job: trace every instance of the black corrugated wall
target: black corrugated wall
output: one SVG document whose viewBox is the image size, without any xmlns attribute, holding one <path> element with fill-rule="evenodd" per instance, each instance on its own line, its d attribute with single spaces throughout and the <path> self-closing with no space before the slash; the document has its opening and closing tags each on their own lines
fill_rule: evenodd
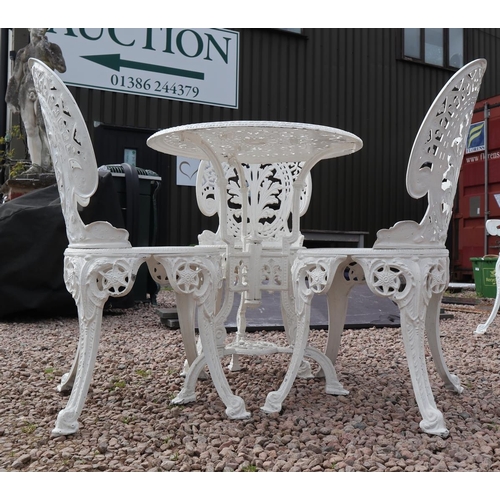
<svg viewBox="0 0 500 500">
<path fill-rule="evenodd" d="M 222 120 L 283 120 L 315 123 L 341 128 L 359 135 L 364 142 L 364 148 L 352 156 L 323 162 L 313 169 L 313 198 L 308 213 L 302 218 L 303 229 L 370 231 L 365 243 L 371 246 L 379 228 L 388 227 L 400 219 L 421 219 L 426 202 L 410 199 L 405 188 L 406 165 L 414 137 L 427 110 L 438 91 L 451 75 L 452 71 L 401 60 L 401 29 L 304 29 L 302 35 L 271 29 L 240 29 L 240 77 L 239 110 L 79 88 L 72 88 L 95 139 L 94 121 L 110 126 L 137 128 L 141 141 L 157 129 L 189 123 Z M 216 227 L 216 221 L 207 221 L 197 209 L 193 187 L 175 186 L 175 159 L 156 153 L 138 151 L 138 166 L 155 170 L 164 178 L 159 200 L 160 226 L 159 243 L 173 245 L 193 244 L 200 230 Z M 490 64 L 479 98 L 500 94 L 500 29 L 466 29 L 466 61 L 485 56 Z M 104 141 L 95 149 L 99 163 L 121 162 L 121 149 L 114 151 L 111 143 Z"/>
</svg>

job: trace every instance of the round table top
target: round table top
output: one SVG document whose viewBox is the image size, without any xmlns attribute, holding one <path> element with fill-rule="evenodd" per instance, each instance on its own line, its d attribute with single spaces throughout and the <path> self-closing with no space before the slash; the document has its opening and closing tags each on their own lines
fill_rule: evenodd
<svg viewBox="0 0 500 500">
<path fill-rule="evenodd" d="M 273 163 L 281 161 L 292 162 L 305 161 L 321 153 L 321 159 L 337 157 L 353 153 L 363 147 L 362 140 L 354 134 L 335 128 L 317 125 L 289 122 L 259 121 L 229 121 L 225 122 L 211 122 L 185 125 L 162 130 L 150 136 L 146 143 L 153 149 L 168 154 L 204 160 L 209 160 L 204 150 L 196 143 L 201 139 L 218 157 L 222 159 L 236 156 L 240 162 L 251 163 Z"/>
</svg>

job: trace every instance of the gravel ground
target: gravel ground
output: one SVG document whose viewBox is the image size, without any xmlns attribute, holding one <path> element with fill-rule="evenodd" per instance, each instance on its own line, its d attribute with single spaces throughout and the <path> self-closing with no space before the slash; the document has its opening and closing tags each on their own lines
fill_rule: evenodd
<svg viewBox="0 0 500 500">
<path fill-rule="evenodd" d="M 52 438 L 51 433 L 58 411 L 65 406 L 68 396 L 54 390 L 62 374 L 70 367 L 78 336 L 77 318 L 60 318 L 0 321 L 0 471 L 400 471 L 500 471 L 500 428 L 499 385 L 500 321 L 482 336 L 472 334 L 478 322 L 484 322 L 489 311 L 472 306 L 449 306 L 454 318 L 441 320 L 443 350 L 451 371 L 459 375 L 465 389 L 461 396 L 445 389 L 427 352 L 431 383 L 438 408 L 443 412 L 451 435 L 446 439 L 425 434 L 419 428 L 420 417 L 413 394 L 400 333 L 398 328 L 346 329 L 337 365 L 340 380 L 350 392 L 349 396 L 326 396 L 322 380 L 297 380 L 280 414 L 267 415 L 259 410 L 268 391 L 278 388 L 290 359 L 284 355 L 243 358 L 243 372 L 227 374 L 233 390 L 243 397 L 253 417 L 243 421 L 229 420 L 210 380 L 198 382 L 196 403 L 175 407 L 169 402 L 180 389 L 183 379 L 179 376 L 184 358 L 180 332 L 162 326 L 154 306 L 143 304 L 131 309 L 104 314 L 103 333 L 91 388 L 80 419 L 80 430 L 75 435 Z M 312 331 L 311 342 L 317 346 L 325 345 L 325 331 Z M 283 340 L 283 332 L 257 332 L 277 341 Z M 159 306 L 172 305 L 168 292 L 160 293 Z"/>
</svg>

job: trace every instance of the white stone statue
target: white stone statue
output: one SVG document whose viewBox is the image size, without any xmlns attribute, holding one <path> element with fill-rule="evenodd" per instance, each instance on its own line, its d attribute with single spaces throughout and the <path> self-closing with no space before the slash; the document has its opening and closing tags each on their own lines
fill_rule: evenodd
<svg viewBox="0 0 500 500">
<path fill-rule="evenodd" d="M 28 60 L 33 57 L 42 61 L 51 68 L 61 73 L 66 72 L 66 64 L 60 48 L 57 44 L 49 42 L 46 36 L 47 28 L 30 28 L 30 43 L 17 52 L 13 73 L 8 83 L 5 100 L 14 112 L 19 112 L 26 132 L 28 150 L 30 155 L 32 166 L 26 173 L 39 173 L 53 171 L 47 141 L 45 128 L 35 89 L 31 72 L 28 67 Z"/>
</svg>

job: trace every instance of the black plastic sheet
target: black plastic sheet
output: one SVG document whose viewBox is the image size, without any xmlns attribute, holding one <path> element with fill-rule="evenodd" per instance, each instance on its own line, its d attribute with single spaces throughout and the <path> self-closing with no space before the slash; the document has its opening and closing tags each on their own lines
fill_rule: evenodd
<svg viewBox="0 0 500 500">
<path fill-rule="evenodd" d="M 75 302 L 67 290 L 63 280 L 64 252 L 68 245 L 64 220 L 62 214 L 57 185 L 37 190 L 0 205 L 0 318 L 21 314 L 36 315 L 76 315 Z M 82 220 L 87 224 L 96 220 L 105 220 L 117 227 L 125 227 L 121 209 L 112 176 L 109 172 L 100 172 L 98 188 L 87 207 L 83 208 L 81 212 Z"/>
</svg>

